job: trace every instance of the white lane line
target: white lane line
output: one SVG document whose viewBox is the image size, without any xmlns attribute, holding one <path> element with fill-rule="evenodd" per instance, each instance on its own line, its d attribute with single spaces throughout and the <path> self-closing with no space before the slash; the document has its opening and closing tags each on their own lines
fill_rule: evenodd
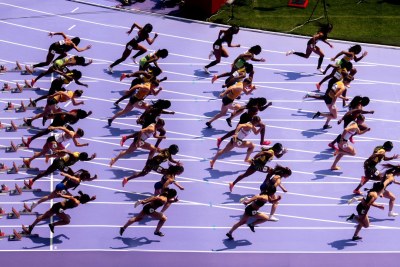
<svg viewBox="0 0 400 267">
<path fill-rule="evenodd" d="M 60 17 L 67 19 L 96 25 L 108 27 L 113 28 L 129 29 L 129 27 L 109 24 L 102 23 L 91 21 L 80 19 L 74 17 L 70 17 L 42 11 L 34 9 L 24 7 L 10 4 L 6 3 L 0 3 L 0 4 L 9 6 L 34 12 Z M 212 41 L 204 40 L 185 37 L 181 36 L 162 33 L 157 32 L 161 36 L 165 36 L 193 41 L 204 43 L 211 44 L 214 42 Z M 373 64 L 383 66 L 392 67 L 396 67 L 396 68 L 400 67 L 400 65 L 393 65 L 389 64 L 375 63 L 363 61 L 362 64 Z M 284 54 L 287 52 L 285 51 L 279 51 L 263 49 L 263 51 L 268 52 L 275 53 Z M 6 22 L 2 21 L 0 21 L 0 22 L 13 25 L 13 23 Z M 250 47 L 242 46 L 242 48 L 248 49 Z"/>
</svg>

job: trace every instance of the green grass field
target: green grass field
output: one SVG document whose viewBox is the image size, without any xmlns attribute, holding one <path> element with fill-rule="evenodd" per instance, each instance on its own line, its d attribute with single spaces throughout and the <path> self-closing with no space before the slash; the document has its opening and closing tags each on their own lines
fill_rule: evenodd
<svg viewBox="0 0 400 267">
<path fill-rule="evenodd" d="M 365 0 L 358 4 L 359 0 L 325 0 L 327 7 L 328 20 L 335 26 L 329 37 L 333 39 L 349 40 L 359 42 L 391 45 L 396 46 L 400 46 L 400 0 Z M 314 14 L 312 18 L 317 18 L 324 15 L 324 0 L 320 0 L 317 5 L 317 0 L 310 0 L 307 9 L 296 8 L 287 6 L 289 0 L 236 0 L 234 3 L 234 18 L 228 23 L 244 27 L 253 28 L 277 32 L 288 32 L 296 26 L 305 22 L 310 16 L 314 7 L 317 6 Z M 295 34 L 310 36 L 315 33 L 320 24 L 318 23 L 326 23 L 326 19 L 323 18 L 317 21 L 309 23 L 291 33 Z M 226 24 L 231 14 L 231 10 L 229 6 L 225 5 L 217 15 L 211 17 L 210 21 L 223 24 Z"/>
</svg>

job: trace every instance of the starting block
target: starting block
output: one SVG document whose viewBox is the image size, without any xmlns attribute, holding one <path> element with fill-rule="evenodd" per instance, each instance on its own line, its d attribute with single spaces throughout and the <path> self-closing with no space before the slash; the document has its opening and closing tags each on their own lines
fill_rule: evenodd
<svg viewBox="0 0 400 267">
<path fill-rule="evenodd" d="M 13 103 L 12 102 L 8 102 L 7 105 L 7 107 L 3 110 L 8 111 L 14 111 L 15 109 L 15 107 Z"/>
<path fill-rule="evenodd" d="M 17 174 L 19 170 L 18 169 L 18 168 L 15 162 L 13 162 L 13 167 L 7 170 L 7 174 Z"/>
<path fill-rule="evenodd" d="M 4 83 L 2 88 L 0 90 L 2 92 L 10 92 L 12 88 L 11 87 L 8 83 Z"/>
<path fill-rule="evenodd" d="M 25 144 L 21 143 L 22 144 L 15 145 L 13 141 L 11 141 L 11 145 L 8 147 L 6 147 L 5 151 L 8 153 L 12 152 L 16 152 L 17 150 L 21 148 L 25 148 L 26 147 Z"/>
<path fill-rule="evenodd" d="M 3 172 L 7 171 L 8 169 L 8 168 L 4 163 L 0 163 L 0 173 Z"/>
<path fill-rule="evenodd" d="M 24 209 L 20 211 L 17 211 L 13 206 L 12 211 L 13 212 L 8 213 L 7 216 L 8 219 L 19 219 L 21 215 L 33 215 L 38 216 L 39 214 L 38 212 L 34 212 L 30 210 L 26 203 L 24 203 Z"/>
<path fill-rule="evenodd" d="M 9 191 L 9 195 L 21 195 L 22 193 L 22 188 L 20 188 L 16 183 L 15 185 L 15 189 Z"/>
<path fill-rule="evenodd" d="M 22 171 L 37 172 L 39 171 L 39 168 L 35 167 L 31 168 L 33 167 L 28 167 L 25 163 L 17 167 L 17 174 L 18 172 L 18 171 Z"/>
<path fill-rule="evenodd" d="M 13 229 L 13 233 L 14 234 L 8 235 L 8 241 L 19 241 L 24 237 L 33 238 L 37 238 L 40 236 L 37 234 L 27 234 L 23 231 L 19 232 L 17 230 Z"/>
<path fill-rule="evenodd" d="M 8 126 L 5 128 L 6 132 L 13 132 L 17 131 L 18 128 L 16 124 L 12 121 L 11 122 L 11 126 Z"/>
<path fill-rule="evenodd" d="M 25 179 L 24 181 L 24 185 L 21 189 L 22 192 L 40 192 L 43 191 L 39 188 L 37 188 L 33 189 Z"/>
<path fill-rule="evenodd" d="M 0 217 L 5 215 L 6 214 L 4 210 L 4 208 L 3 210 L 0 206 Z M 1 231 L 0 230 L 0 232 L 1 232 Z"/>
<path fill-rule="evenodd" d="M 4 195 L 9 194 L 10 191 L 8 187 L 4 184 L 2 184 L 1 187 L 0 191 L 0 195 Z M 1 207 L 0 209 L 0 215 L 1 217 L 3 213 L 4 215 L 4 209 L 3 211 Z"/>
</svg>

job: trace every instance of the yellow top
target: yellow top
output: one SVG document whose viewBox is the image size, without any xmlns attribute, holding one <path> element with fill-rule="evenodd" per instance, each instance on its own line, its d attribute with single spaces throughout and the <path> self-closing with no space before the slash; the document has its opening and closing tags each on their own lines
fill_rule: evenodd
<svg viewBox="0 0 400 267">
<path fill-rule="evenodd" d="M 61 103 L 64 102 L 68 101 L 71 97 L 72 99 L 72 97 L 74 93 L 73 91 L 68 91 L 64 92 L 68 95 L 68 97 L 63 94 L 56 95 L 54 98 L 55 99 L 59 102 Z"/>
<path fill-rule="evenodd" d="M 229 90 L 226 96 L 231 99 L 234 100 L 239 96 L 240 96 L 243 90 L 243 84 L 242 82 L 238 82 L 234 85 L 232 86 L 227 90 Z"/>
<path fill-rule="evenodd" d="M 135 95 L 136 98 L 142 100 L 151 93 L 150 92 L 151 83 L 148 82 L 144 84 L 143 85 L 142 87 L 138 89 L 137 93 Z"/>
</svg>

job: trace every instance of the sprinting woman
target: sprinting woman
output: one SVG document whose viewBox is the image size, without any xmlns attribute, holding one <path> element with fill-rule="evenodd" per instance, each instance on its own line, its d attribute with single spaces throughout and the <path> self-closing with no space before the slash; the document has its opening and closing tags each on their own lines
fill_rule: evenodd
<svg viewBox="0 0 400 267">
<path fill-rule="evenodd" d="M 223 43 L 227 43 L 228 47 L 240 47 L 240 44 L 233 45 L 232 43 L 233 35 L 237 34 L 239 31 L 239 27 L 235 26 L 232 26 L 226 30 L 220 30 L 219 35 L 218 33 L 218 38 L 213 44 L 213 49 L 209 56 L 209 60 L 213 56 L 215 56 L 215 60 L 210 63 L 203 68 L 206 73 L 210 74 L 209 70 L 208 69 L 220 63 L 221 61 L 221 57 L 227 58 L 229 55 L 227 51 L 223 46 Z"/>
<path fill-rule="evenodd" d="M 67 54 L 70 50 L 74 49 L 79 52 L 82 52 L 91 48 L 91 45 L 87 45 L 87 46 L 83 48 L 79 48 L 78 46 L 80 42 L 80 38 L 79 37 L 75 37 L 71 39 L 68 37 L 62 32 L 50 32 L 48 36 L 52 37 L 56 35 L 61 35 L 63 38 L 63 40 L 58 41 L 52 44 L 49 48 L 45 63 L 43 62 L 32 65 L 32 67 L 26 66 L 28 72 L 33 72 L 35 68 L 47 66 L 52 62 L 56 54 L 60 55 L 56 58 L 56 60 L 61 59 L 67 56 Z"/>
<path fill-rule="evenodd" d="M 65 213 L 65 210 L 70 209 L 76 208 L 81 204 L 85 204 L 96 199 L 96 195 L 91 197 L 87 194 L 83 194 L 80 190 L 78 196 L 73 196 L 66 194 L 62 194 L 61 192 L 57 193 L 58 196 L 67 199 L 63 201 L 56 203 L 48 210 L 43 214 L 36 218 L 34 222 L 26 228 L 25 226 L 22 226 L 25 233 L 30 234 L 36 225 L 41 221 L 49 219 L 55 215 L 61 220 L 59 220 L 49 224 L 48 225 L 53 234 L 55 226 L 66 225 L 70 223 L 70 216 Z"/>
<path fill-rule="evenodd" d="M 246 207 L 241 219 L 235 224 L 232 227 L 226 235 L 230 239 L 228 240 L 233 240 L 234 238 L 232 235 L 235 230 L 241 226 L 247 223 L 250 218 L 254 218 L 256 220 L 251 223 L 247 224 L 251 231 L 255 233 L 255 226 L 259 224 L 263 223 L 269 220 L 269 216 L 263 213 L 259 212 L 259 209 L 263 206 L 268 202 L 273 203 L 278 201 L 281 199 L 281 195 L 274 199 L 270 198 L 276 193 L 276 189 L 273 185 L 269 185 L 265 191 L 261 192 L 261 194 L 252 197 L 248 199 L 241 199 L 241 201 Z"/>
<path fill-rule="evenodd" d="M 287 56 L 292 54 L 305 58 L 309 58 L 312 52 L 316 53 L 319 56 L 317 68 L 322 74 L 324 71 L 321 67 L 324 58 L 324 54 L 322 50 L 317 44 L 320 40 L 321 41 L 327 44 L 332 48 L 334 46 L 327 41 L 328 35 L 332 30 L 334 25 L 330 24 L 329 24 L 322 26 L 316 34 L 307 42 L 307 46 L 306 51 L 305 53 L 300 52 L 296 52 L 293 50 L 288 51 L 286 54 Z"/>
<path fill-rule="evenodd" d="M 111 168 L 121 157 L 132 153 L 139 148 L 144 149 L 149 151 L 148 159 L 152 158 L 157 149 L 158 148 L 145 141 L 152 136 L 157 139 L 165 139 L 167 136 L 161 136 L 157 135 L 157 131 L 163 130 L 164 133 L 166 131 L 163 128 L 165 124 L 164 120 L 158 118 L 158 121 L 140 130 L 137 134 L 129 148 L 120 152 L 115 158 L 112 158 L 109 164 Z"/>
<path fill-rule="evenodd" d="M 251 161 L 251 163 L 247 170 L 242 174 L 237 177 L 234 181 L 229 183 L 230 192 L 232 192 L 235 185 L 243 179 L 253 174 L 258 171 L 261 172 L 268 172 L 272 169 L 270 167 L 266 167 L 267 163 L 273 160 L 273 157 L 280 158 L 287 153 L 287 149 L 283 147 L 282 143 L 277 143 L 272 146 L 273 147 L 267 148 L 262 147 L 262 151 L 256 154 Z"/>
<path fill-rule="evenodd" d="M 131 28 L 127 33 L 128 35 L 132 32 L 134 28 L 138 28 L 139 30 L 137 34 L 132 40 L 127 43 L 124 51 L 121 57 L 111 64 L 108 69 L 110 73 L 113 73 L 113 67 L 121 63 L 127 59 L 133 50 L 138 50 L 138 51 L 132 58 L 132 59 L 136 64 L 136 57 L 137 57 L 147 52 L 146 48 L 140 44 L 142 41 L 146 40 L 149 45 L 152 45 L 156 38 L 157 38 L 158 34 L 156 32 L 152 40 L 149 36 L 153 29 L 153 26 L 149 23 L 142 27 L 136 23 L 134 23 Z"/>
<path fill-rule="evenodd" d="M 246 156 L 244 160 L 246 162 L 250 162 L 250 156 L 253 151 L 255 146 L 252 142 L 243 140 L 252 132 L 256 135 L 260 132 L 262 128 L 261 121 L 260 117 L 254 116 L 250 122 L 243 124 L 241 124 L 236 128 L 235 133 L 228 144 L 222 149 L 218 151 L 210 162 L 210 168 L 213 169 L 216 160 L 222 155 L 230 151 L 235 147 L 242 148 L 247 148 L 247 152 Z"/>
<path fill-rule="evenodd" d="M 165 235 L 160 231 L 165 222 L 166 222 L 167 218 L 164 213 L 171 204 L 175 201 L 177 193 L 175 189 L 169 189 L 164 191 L 164 192 L 157 196 L 153 196 L 149 198 L 135 202 L 135 207 L 141 204 L 143 207 L 140 213 L 128 220 L 122 228 L 121 226 L 119 232 L 121 236 L 122 236 L 126 229 L 132 224 L 140 221 L 146 216 L 150 216 L 151 218 L 159 220 L 159 221 L 155 230 L 154 235 L 157 235 L 161 237 Z M 162 210 L 159 212 L 155 210 L 162 206 L 163 206 Z"/>
</svg>

